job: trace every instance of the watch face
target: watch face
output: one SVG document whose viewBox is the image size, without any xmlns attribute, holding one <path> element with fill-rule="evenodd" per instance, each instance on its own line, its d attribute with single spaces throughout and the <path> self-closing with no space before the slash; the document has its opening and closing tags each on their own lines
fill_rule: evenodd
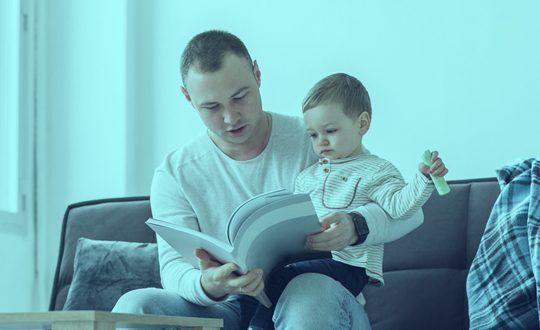
<svg viewBox="0 0 540 330">
<path fill-rule="evenodd" d="M 359 244 L 363 243 L 366 239 L 369 233 L 369 229 L 366 222 L 365 218 L 361 215 L 353 212 L 354 213 L 350 213 L 354 226 L 357 236 L 357 240 L 353 245 Z"/>
<path fill-rule="evenodd" d="M 369 231 L 365 218 L 361 215 L 357 213 L 354 213 L 352 214 L 353 220 L 357 225 L 358 229 L 357 228 L 358 234 L 368 235 Z"/>
</svg>

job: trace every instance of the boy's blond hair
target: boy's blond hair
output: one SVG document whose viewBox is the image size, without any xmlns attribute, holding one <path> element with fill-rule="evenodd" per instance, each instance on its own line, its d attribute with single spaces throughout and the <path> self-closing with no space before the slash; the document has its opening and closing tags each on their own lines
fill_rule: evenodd
<svg viewBox="0 0 540 330">
<path fill-rule="evenodd" d="M 369 95 L 366 89 L 360 81 L 354 77 L 343 73 L 337 73 L 326 77 L 315 84 L 310 90 L 304 100 L 302 106 L 303 112 L 320 105 L 334 103 L 341 105 L 345 114 L 351 119 L 356 120 L 362 112 L 367 112 L 371 119 L 371 105 Z"/>
</svg>

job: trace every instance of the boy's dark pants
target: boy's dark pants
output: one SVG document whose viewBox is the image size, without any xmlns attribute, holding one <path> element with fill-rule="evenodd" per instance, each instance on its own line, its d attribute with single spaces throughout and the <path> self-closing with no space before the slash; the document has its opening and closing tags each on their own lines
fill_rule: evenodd
<svg viewBox="0 0 540 330">
<path fill-rule="evenodd" d="M 269 275 L 266 280 L 265 287 L 265 291 L 273 305 L 269 309 L 259 304 L 250 324 L 254 328 L 269 329 L 273 329 L 272 316 L 277 302 L 288 283 L 295 277 L 304 273 L 317 273 L 326 275 L 334 279 L 339 282 L 355 296 L 359 294 L 367 283 L 368 279 L 364 268 L 352 266 L 327 258 L 329 259 L 317 259 L 300 261 L 276 268 Z"/>
</svg>

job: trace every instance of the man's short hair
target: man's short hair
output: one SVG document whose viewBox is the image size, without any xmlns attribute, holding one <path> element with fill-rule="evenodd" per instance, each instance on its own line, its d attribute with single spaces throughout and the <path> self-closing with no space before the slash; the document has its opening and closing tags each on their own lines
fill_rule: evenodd
<svg viewBox="0 0 540 330">
<path fill-rule="evenodd" d="M 221 68 L 224 56 L 230 53 L 246 58 L 251 65 L 252 61 L 251 57 L 244 43 L 237 37 L 229 32 L 218 30 L 209 30 L 193 37 L 186 46 L 181 57 L 181 76 L 184 83 L 188 72 L 191 67 L 196 65 L 198 70 L 202 72 L 216 72 Z"/>
<path fill-rule="evenodd" d="M 360 81 L 354 77 L 343 73 L 337 73 L 326 77 L 319 81 L 311 88 L 303 102 L 302 107 L 303 112 L 320 105 L 333 103 L 340 104 L 348 117 L 355 120 L 359 117 L 361 113 L 366 112 L 371 116 L 372 109 L 369 95 L 366 89 Z"/>
</svg>

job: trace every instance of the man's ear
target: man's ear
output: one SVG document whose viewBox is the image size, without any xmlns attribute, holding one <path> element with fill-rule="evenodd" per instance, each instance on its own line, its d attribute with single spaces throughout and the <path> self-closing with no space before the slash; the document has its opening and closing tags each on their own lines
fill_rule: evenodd
<svg viewBox="0 0 540 330">
<path fill-rule="evenodd" d="M 181 89 L 182 93 L 185 97 L 187 101 L 191 103 L 191 98 L 187 90 L 184 86 L 181 86 Z"/>
<path fill-rule="evenodd" d="M 360 135 L 364 135 L 369 130 L 371 121 L 369 113 L 364 111 L 364 112 L 361 113 L 357 120 L 357 124 L 359 129 L 359 133 Z"/>
<path fill-rule="evenodd" d="M 256 60 L 254 60 L 253 65 L 253 70 L 255 78 L 259 87 L 261 86 L 261 73 Z"/>
</svg>

